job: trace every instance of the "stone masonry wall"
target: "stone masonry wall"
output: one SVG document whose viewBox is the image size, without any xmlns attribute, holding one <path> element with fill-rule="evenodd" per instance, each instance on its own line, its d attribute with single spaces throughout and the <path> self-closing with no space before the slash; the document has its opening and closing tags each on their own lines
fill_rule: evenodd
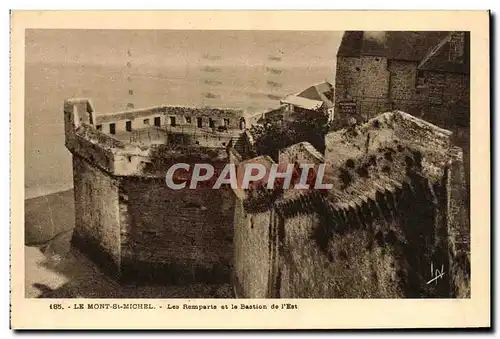
<svg viewBox="0 0 500 339">
<path fill-rule="evenodd" d="M 189 281 L 229 282 L 232 256 L 232 210 L 233 204 L 232 193 L 227 189 L 214 190 L 210 188 L 172 190 L 166 186 L 165 181 L 160 179 L 131 178 L 124 178 L 120 204 L 122 214 L 122 249 L 125 280 L 159 280 L 175 283 L 181 283 Z"/>
<path fill-rule="evenodd" d="M 417 88 L 417 62 L 395 60 L 391 60 L 389 69 L 391 74 L 390 83 L 390 93 L 391 109 L 404 111 L 414 116 L 421 118 L 425 115 L 429 108 L 427 97 L 428 92 L 424 87 Z"/>
<path fill-rule="evenodd" d="M 452 292 L 455 297 L 460 298 L 470 298 L 470 222 L 469 201 L 466 190 L 463 184 L 465 173 L 464 167 L 462 161 L 452 161 L 449 168 L 447 185 L 448 195 L 448 218 L 447 222 L 448 240 L 450 260 L 450 273 L 453 278 L 451 284 Z"/>
<path fill-rule="evenodd" d="M 470 107 L 469 102 L 470 95 L 469 90 L 469 76 L 457 73 L 449 73 L 427 72 L 426 75 L 428 91 L 427 98 L 429 107 L 423 118 L 439 126 L 453 130 L 457 127 L 465 126 L 469 126 L 470 113 L 469 111 Z"/>
<path fill-rule="evenodd" d="M 343 211 L 338 210 L 333 213 L 321 206 L 301 199 L 294 203 L 287 203 L 283 210 L 284 226 L 279 237 L 282 241 L 279 252 L 280 258 L 280 297 L 291 298 L 356 298 L 441 297 L 450 295 L 449 278 L 444 278 L 437 284 L 426 284 L 433 276 L 428 273 L 431 267 L 439 268 L 443 264 L 448 275 L 446 247 L 443 241 L 445 236 L 438 231 L 443 230 L 443 215 L 446 207 L 440 203 L 438 208 L 429 199 L 430 190 L 426 182 L 416 178 L 393 194 L 386 191 L 386 196 L 381 195 L 374 201 L 369 200 L 361 206 Z M 440 187 L 437 194 L 441 195 L 443 191 Z"/>
<path fill-rule="evenodd" d="M 389 74 L 387 62 L 387 58 L 383 57 L 363 56 L 361 60 L 360 86 L 361 90 L 359 94 L 362 97 L 386 99 L 388 95 L 389 85 Z"/>
<path fill-rule="evenodd" d="M 392 249 L 388 247 L 381 247 L 373 241 L 373 230 L 352 229 L 343 234 L 334 234 L 329 244 L 328 253 L 323 253 L 310 236 L 321 221 L 321 216 L 315 213 L 299 215 L 286 220 L 284 240 L 281 252 L 281 287 L 280 296 L 284 298 L 364 298 L 401 297 L 402 293 L 396 281 L 397 263 Z M 378 228 L 386 227 L 385 233 L 391 228 L 390 224 L 379 224 Z"/>
<path fill-rule="evenodd" d="M 389 71 L 391 76 L 390 83 L 390 95 L 391 99 L 412 100 L 418 99 L 416 92 L 417 64 L 416 62 L 405 61 L 395 60 L 391 60 L 389 67 Z"/>
<path fill-rule="evenodd" d="M 338 57 L 337 64 L 335 100 L 335 109 L 336 115 L 341 122 L 347 120 L 346 114 L 352 115 L 352 112 L 346 113 L 342 111 L 342 102 L 356 102 L 355 115 L 357 119 L 367 120 L 383 112 L 396 109 L 404 111 L 433 123 L 439 126 L 453 130 L 458 126 L 468 126 L 469 120 L 469 75 L 458 73 L 425 71 L 421 73 L 425 80 L 425 86 L 416 88 L 417 70 L 417 64 L 413 62 L 392 60 L 388 63 L 386 58 L 364 56 L 362 57 Z"/>
<path fill-rule="evenodd" d="M 167 106 L 152 107 L 154 108 L 132 110 L 128 111 L 108 114 L 101 114 L 96 116 L 97 121 L 97 125 L 101 125 L 103 131 L 109 133 L 109 124 L 114 123 L 116 127 L 117 132 L 126 131 L 126 121 L 130 121 L 133 129 L 146 127 L 154 124 L 154 119 L 159 117 L 161 126 L 170 125 L 170 117 L 174 117 L 177 125 L 182 125 L 197 126 L 197 118 L 201 119 L 203 127 L 209 127 L 209 119 L 213 119 L 216 127 L 225 125 L 224 119 L 227 119 L 227 127 L 231 129 L 239 129 L 240 125 L 240 119 L 244 116 L 244 112 L 240 110 L 216 108 L 202 108 Z M 186 118 L 191 119 L 191 123 L 187 121 Z"/>
<path fill-rule="evenodd" d="M 118 188 L 120 181 L 96 167 L 77 155 L 73 155 L 73 166 L 75 209 L 75 228 L 72 241 L 75 246 L 87 254 L 107 272 L 113 275 L 117 274 L 120 264 L 120 225 L 118 205 Z"/>
<path fill-rule="evenodd" d="M 341 103 L 347 101 L 356 101 L 356 118 L 366 120 L 381 112 L 386 111 L 388 107 L 389 81 L 389 74 L 387 62 L 387 58 L 367 56 L 360 57 L 337 57 L 337 63 L 335 93 L 335 108 L 336 116 L 342 121 L 347 120 L 346 112 L 342 112 Z"/>
<path fill-rule="evenodd" d="M 214 148 L 223 148 L 227 146 L 231 140 L 237 139 L 237 136 L 231 133 L 217 133 L 205 132 L 205 133 L 198 131 L 199 132 L 173 133 L 168 133 L 168 142 L 172 144 L 191 145 L 201 145 L 205 147 Z"/>
<path fill-rule="evenodd" d="M 246 212 L 240 199 L 237 199 L 235 205 L 234 228 L 234 266 L 235 268 L 233 280 L 236 290 L 237 296 L 243 298 L 247 297 L 264 298 L 268 297 L 271 262 L 271 258 L 269 250 L 270 242 L 270 233 L 271 211 L 253 214 Z"/>
<path fill-rule="evenodd" d="M 166 186 L 165 173 L 172 163 L 212 163 L 219 171 L 227 162 L 227 155 L 223 147 L 209 148 L 198 145 L 135 145 L 119 141 L 100 131 L 97 127 L 101 123 L 124 119 L 145 119 L 152 114 L 165 114 L 173 111 L 177 114 L 211 114 L 222 119 L 225 115 L 231 116 L 235 125 L 240 116 L 241 111 L 203 108 L 199 110 L 179 107 L 162 107 L 118 113 L 97 118 L 89 101 L 85 99 L 66 100 L 64 107 L 66 146 L 73 156 L 76 225 L 72 242 L 108 273 L 124 281 L 148 280 L 181 283 L 188 281 L 203 282 L 229 282 L 232 260 L 232 246 L 233 194 L 228 188 L 215 190 L 208 188 L 189 189 L 173 191 Z"/>
<path fill-rule="evenodd" d="M 337 57 L 335 84 L 335 101 L 336 105 L 343 100 L 351 100 L 356 98 L 360 93 L 360 84 L 361 62 L 360 57 Z"/>
<path fill-rule="evenodd" d="M 235 215 L 235 240 L 237 281 L 241 297 L 261 297 L 266 293 L 271 297 L 298 298 L 384 298 L 449 297 L 455 294 L 464 295 L 468 286 L 468 253 L 467 248 L 460 253 L 454 249 L 455 244 L 464 249 L 461 238 L 469 233 L 463 226 L 461 210 L 466 210 L 464 199 L 459 189 L 465 183 L 459 151 L 451 147 L 451 132 L 402 112 L 394 111 L 382 115 L 356 128 L 355 134 L 347 130 L 329 133 L 328 151 L 325 156 L 329 170 L 350 168 L 349 182 L 343 182 L 336 172 L 326 174 L 334 186 L 329 192 L 315 191 L 292 194 L 286 193 L 254 210 L 247 199 Z M 279 161 L 284 162 L 321 160 L 321 156 L 314 158 L 306 145 L 300 143 L 283 150 Z M 251 232 L 247 219 L 258 215 L 260 227 L 257 232 Z M 432 269 L 444 269 L 444 277 L 428 285 L 437 273 Z M 458 163 L 447 175 L 450 158 Z M 452 272 L 459 272 L 460 280 L 451 282 Z M 356 165 L 357 160 L 371 166 L 365 167 Z"/>
<path fill-rule="evenodd" d="M 303 195 L 277 205 L 266 213 L 247 213 L 240 207 L 234 216 L 238 222 L 235 226 L 235 266 L 240 297 L 261 298 L 265 296 L 285 298 L 358 298 L 441 297 L 450 295 L 450 286 L 445 227 L 443 216 L 446 210 L 443 198 L 445 191 L 439 184 L 431 192 L 427 181 L 417 176 L 404 184 L 393 193 L 378 194 L 376 200 L 369 199 L 360 206 L 333 212 L 325 207 L 325 203 Z M 445 277 L 436 284 L 426 284 L 433 276 L 429 273 L 431 266 L 438 268 L 445 267 Z M 433 194 L 438 196 L 438 205 L 428 198 Z M 249 224 L 249 218 L 254 218 L 254 229 Z"/>
</svg>

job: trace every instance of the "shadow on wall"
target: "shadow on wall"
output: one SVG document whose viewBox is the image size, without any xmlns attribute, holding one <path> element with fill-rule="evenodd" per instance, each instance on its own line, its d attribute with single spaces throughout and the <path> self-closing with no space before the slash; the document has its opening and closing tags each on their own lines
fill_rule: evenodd
<svg viewBox="0 0 500 339">
<path fill-rule="evenodd" d="M 450 287 L 450 259 L 448 253 L 446 215 L 447 197 L 445 177 L 431 186 L 428 179 L 421 175 L 421 153 L 416 152 L 404 158 L 406 162 L 406 177 L 401 187 L 381 193 L 356 208 L 330 210 L 321 196 L 300 196 L 268 208 L 277 212 L 279 219 L 273 219 L 268 215 L 261 218 L 259 223 L 251 222 L 265 211 L 250 211 L 241 207 L 241 211 L 235 215 L 237 226 L 235 230 L 236 274 L 235 281 L 240 297 L 261 298 L 267 296 L 289 298 L 444 298 L 456 297 Z M 429 272 L 431 267 L 441 269 L 442 264 L 446 272 L 437 283 L 429 284 L 432 276 Z M 262 260 L 250 261 L 246 257 L 260 255 Z M 256 280 L 267 274 L 268 279 Z M 265 256 L 267 246 L 270 254 Z"/>
</svg>

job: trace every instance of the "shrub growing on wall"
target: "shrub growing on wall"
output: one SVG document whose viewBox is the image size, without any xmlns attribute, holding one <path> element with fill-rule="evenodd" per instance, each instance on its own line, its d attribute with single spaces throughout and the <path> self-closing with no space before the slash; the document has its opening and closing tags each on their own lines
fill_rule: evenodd
<svg viewBox="0 0 500 339">
<path fill-rule="evenodd" d="M 254 146 L 258 155 L 268 155 L 277 162 L 279 151 L 287 147 L 300 142 L 306 141 L 312 144 L 319 152 L 324 153 L 325 147 L 325 136 L 330 128 L 327 115 L 313 118 L 306 115 L 292 121 L 275 121 L 267 120 L 261 125 L 254 125 L 249 129 L 254 139 Z"/>
</svg>

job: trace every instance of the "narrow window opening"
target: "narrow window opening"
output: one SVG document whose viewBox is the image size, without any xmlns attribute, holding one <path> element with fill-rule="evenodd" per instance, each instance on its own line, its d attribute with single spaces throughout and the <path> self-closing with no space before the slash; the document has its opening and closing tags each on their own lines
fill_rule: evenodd
<svg viewBox="0 0 500 339">
<path fill-rule="evenodd" d="M 417 70 L 416 87 L 417 88 L 422 88 L 426 86 L 426 81 L 425 74 L 424 72 L 419 70 L 418 72 Z"/>
<path fill-rule="evenodd" d="M 244 130 L 246 128 L 246 124 L 244 118 L 241 118 L 239 124 L 239 126 L 240 130 Z"/>
</svg>

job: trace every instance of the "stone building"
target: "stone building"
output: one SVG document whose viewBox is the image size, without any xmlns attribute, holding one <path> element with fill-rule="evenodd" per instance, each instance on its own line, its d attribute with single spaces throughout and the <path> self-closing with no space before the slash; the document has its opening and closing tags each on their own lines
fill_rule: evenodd
<svg viewBox="0 0 500 339">
<path fill-rule="evenodd" d="M 66 146 L 73 156 L 73 169 L 76 225 L 71 243 L 86 254 L 106 272 L 123 281 L 150 280 L 180 283 L 195 281 L 212 282 L 228 282 L 232 256 L 233 194 L 229 189 L 214 190 L 207 188 L 172 190 L 165 184 L 165 174 L 170 165 L 176 163 L 211 163 L 217 168 L 225 165 L 228 161 L 226 146 L 242 134 L 245 123 L 245 112 L 228 109 L 176 107 L 163 106 L 106 114 L 97 114 L 88 99 L 73 99 L 64 102 L 65 140 Z"/>
<path fill-rule="evenodd" d="M 292 119 L 297 116 L 302 115 L 306 115 L 313 118 L 318 114 L 327 115 L 329 121 L 333 120 L 334 108 L 334 89 L 332 85 L 326 82 L 313 85 L 298 93 L 289 95 L 279 101 L 282 106 L 282 111 L 285 119 Z"/>
<path fill-rule="evenodd" d="M 327 148 L 324 157 L 305 141 L 291 146 L 280 153 L 279 162 L 286 164 L 293 163 L 326 164 L 324 183 L 333 184 L 330 190 L 285 190 L 281 192 L 253 191 L 239 192 L 235 203 L 234 248 L 234 283 L 237 296 L 245 298 L 385 298 L 412 297 L 470 297 L 470 235 L 462 151 L 451 143 L 452 133 L 399 110 L 379 115 L 364 124 L 330 133 L 326 136 Z M 270 157 L 250 158 L 231 148 L 230 160 L 236 164 L 274 162 Z M 427 283 L 436 276 L 433 267 L 443 271 L 445 275 L 435 283 Z"/>
<path fill-rule="evenodd" d="M 469 65 L 470 37 L 468 32 L 441 32 L 423 31 L 419 32 L 377 31 L 346 31 L 337 54 L 335 89 L 335 111 L 338 118 L 345 121 L 352 117 L 365 122 L 380 112 L 399 109 L 443 127 L 453 130 L 457 127 L 469 125 Z"/>
</svg>

